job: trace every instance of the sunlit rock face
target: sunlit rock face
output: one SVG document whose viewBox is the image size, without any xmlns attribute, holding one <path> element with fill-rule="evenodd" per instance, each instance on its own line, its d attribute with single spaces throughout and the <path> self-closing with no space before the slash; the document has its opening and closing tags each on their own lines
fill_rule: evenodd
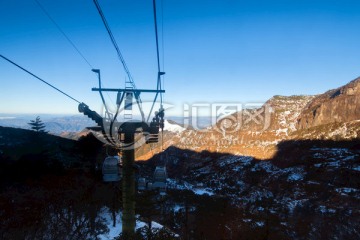
<svg viewBox="0 0 360 240">
<path fill-rule="evenodd" d="M 304 109 L 301 114 L 298 120 L 298 128 L 303 129 L 330 123 L 348 122 L 360 119 L 360 78 L 358 78 L 345 85 L 336 89 L 331 90 L 314 98 Z"/>
</svg>

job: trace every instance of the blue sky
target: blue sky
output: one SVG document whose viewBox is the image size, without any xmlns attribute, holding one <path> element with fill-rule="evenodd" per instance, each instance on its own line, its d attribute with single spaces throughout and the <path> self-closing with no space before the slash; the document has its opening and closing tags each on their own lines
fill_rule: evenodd
<svg viewBox="0 0 360 240">
<path fill-rule="evenodd" d="M 175 106 L 169 115 L 181 115 L 183 104 L 231 102 L 262 102 L 274 95 L 317 94 L 345 84 L 360 75 L 360 14 L 360 1 L 274 0 L 269 1 L 201 0 L 158 0 L 159 35 L 164 52 L 165 86 L 166 92 L 165 101 Z M 97 111 L 101 110 L 100 96 L 90 90 L 97 85 L 96 75 L 42 11 L 34 0 L 0 0 L 0 53 L 26 68 Z M 98 0 L 101 6 L 138 88 L 155 88 L 157 70 L 152 5 L 152 0 Z M 69 1 L 38 0 L 91 64 L 95 68 L 100 68 L 105 87 L 124 87 L 125 74 L 94 5 L 92 0 Z M 8 63 L 0 58 L 0 113 L 77 113 L 77 104 Z M 143 95 L 143 101 L 150 99 L 151 95 Z"/>
</svg>

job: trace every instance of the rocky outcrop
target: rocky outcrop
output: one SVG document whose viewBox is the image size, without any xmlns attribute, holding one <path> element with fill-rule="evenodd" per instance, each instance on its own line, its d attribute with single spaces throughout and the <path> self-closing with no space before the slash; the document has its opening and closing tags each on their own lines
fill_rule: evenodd
<svg viewBox="0 0 360 240">
<path fill-rule="evenodd" d="M 244 155 L 254 157 L 258 159 L 268 159 L 274 156 L 278 150 L 277 145 L 284 140 L 346 140 L 357 139 L 360 134 L 360 77 L 344 86 L 316 96 L 299 95 L 287 96 L 275 96 L 270 99 L 262 106 L 245 109 L 219 121 L 215 124 L 201 131 L 192 129 L 188 129 L 176 134 L 168 135 L 170 133 L 165 133 L 164 138 L 164 147 L 162 148 L 160 144 L 155 144 L 150 147 L 144 145 L 141 150 L 137 150 L 138 159 L 143 160 L 149 159 L 155 154 L 160 152 L 170 146 L 174 146 L 180 149 L 192 150 L 197 152 L 206 151 L 221 153 L 229 153 L 237 155 Z"/>
<path fill-rule="evenodd" d="M 336 89 L 329 91 L 314 98 L 304 109 L 300 115 L 297 122 L 297 129 L 304 129 L 321 125 L 332 123 L 348 122 L 360 119 L 360 78 L 357 78 L 346 85 Z"/>
</svg>

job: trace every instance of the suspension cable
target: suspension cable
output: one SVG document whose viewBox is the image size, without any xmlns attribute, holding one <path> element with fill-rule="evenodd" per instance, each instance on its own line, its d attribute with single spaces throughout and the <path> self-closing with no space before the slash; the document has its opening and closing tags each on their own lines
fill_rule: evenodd
<svg viewBox="0 0 360 240">
<path fill-rule="evenodd" d="M 44 80 L 27 70 L 14 62 L 0 54 L 0 57 L 12 64 L 29 74 L 54 89 L 71 99 L 80 104 L 81 102 L 74 98 L 69 95 L 56 87 Z"/>
<path fill-rule="evenodd" d="M 78 53 L 89 66 L 90 68 L 94 68 L 93 67 L 90 63 L 76 46 L 55 21 L 48 12 L 38 0 L 34 0 L 38 5 L 44 13 L 57 28 L 67 40 Z"/>
<path fill-rule="evenodd" d="M 164 7 L 163 0 L 161 0 L 161 37 L 162 53 L 162 67 L 164 71 L 165 69 L 165 65 L 164 48 Z"/>
<path fill-rule="evenodd" d="M 159 51 L 158 34 L 157 22 L 156 7 L 156 0 L 153 0 L 153 4 L 154 18 L 155 33 L 156 41 L 157 60 L 158 72 L 160 72 L 160 64 Z"/>
<path fill-rule="evenodd" d="M 161 0 L 161 38 L 162 56 L 162 68 L 165 73 L 165 59 L 164 52 L 165 54 L 164 45 L 165 45 L 164 40 L 164 5 L 163 0 Z M 162 85 L 163 89 L 165 89 L 165 75 L 163 75 L 162 80 L 163 80 Z M 163 97 L 163 101 L 165 101 L 165 93 Z"/>
<path fill-rule="evenodd" d="M 161 90 L 161 77 L 160 64 L 159 49 L 158 32 L 157 22 L 156 7 L 156 0 L 153 0 L 153 4 L 154 20 L 155 31 L 156 43 L 157 61 L 158 70 L 157 87 L 158 90 Z M 161 104 L 162 106 L 162 93 L 160 93 L 160 98 Z"/>
<path fill-rule="evenodd" d="M 153 0 L 153 4 L 154 20 L 155 30 L 156 42 L 157 60 L 158 69 L 157 88 L 159 90 L 161 90 L 161 77 L 164 73 L 165 72 L 161 72 L 160 67 L 159 45 L 158 36 L 157 18 L 156 11 L 156 0 Z M 161 141 L 161 151 L 165 150 L 164 149 L 164 133 L 162 128 Z M 161 92 L 160 94 L 160 101 L 161 109 L 163 106 L 163 97 Z M 163 10 L 163 6 L 161 6 L 162 8 L 162 12 Z M 163 21 L 162 23 L 162 29 L 163 27 Z M 163 12 L 162 15 L 163 17 Z M 163 39 L 163 34 L 162 36 Z M 163 31 L 161 32 L 163 33 Z"/>
<path fill-rule="evenodd" d="M 115 39 L 113 35 L 106 19 L 97 0 L 93 0 L 94 3 L 102 20 L 105 27 L 107 31 L 113 45 L 121 62 L 126 73 L 132 86 L 136 89 L 136 86 L 133 79 L 131 74 L 128 68 L 120 50 Z"/>
<path fill-rule="evenodd" d="M 95 69 L 94 68 L 84 55 L 75 44 L 67 35 L 62 29 L 58 23 L 52 18 L 50 14 L 45 8 L 38 0 L 34 0 L 38 5 L 40 8 L 48 18 L 55 26 L 59 31 L 66 39 L 74 49 L 81 57 L 87 64 L 91 69 Z M 112 104 L 114 104 L 113 101 L 107 91 L 106 94 Z"/>
</svg>

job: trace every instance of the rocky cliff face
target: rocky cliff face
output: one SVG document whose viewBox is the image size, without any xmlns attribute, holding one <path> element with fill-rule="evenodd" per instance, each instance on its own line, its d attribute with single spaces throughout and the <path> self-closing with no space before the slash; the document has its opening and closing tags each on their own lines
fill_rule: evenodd
<svg viewBox="0 0 360 240">
<path fill-rule="evenodd" d="M 336 89 L 329 91 L 314 98 L 303 110 L 300 115 L 298 119 L 297 126 L 300 129 L 306 129 L 312 127 L 318 126 L 331 123 L 348 122 L 360 119 L 360 78 L 357 78 L 346 85 Z"/>
<path fill-rule="evenodd" d="M 170 146 L 175 146 L 181 149 L 186 149 L 200 152 L 204 150 L 212 152 L 251 156 L 260 159 L 268 159 L 274 156 L 278 150 L 278 144 L 283 141 L 288 140 L 348 140 L 360 138 L 360 78 L 352 81 L 346 85 L 319 95 L 313 96 L 298 95 L 292 96 L 275 96 L 270 99 L 260 108 L 246 109 L 229 116 L 228 121 L 219 121 L 213 126 L 201 131 L 197 130 L 185 130 L 179 133 L 169 135 L 168 133 L 164 140 L 164 149 Z M 140 159 L 145 160 L 150 158 L 154 155 L 148 151 L 140 150 L 138 155 Z M 155 144 L 152 152 L 156 153 L 161 151 L 159 147 Z"/>
</svg>

